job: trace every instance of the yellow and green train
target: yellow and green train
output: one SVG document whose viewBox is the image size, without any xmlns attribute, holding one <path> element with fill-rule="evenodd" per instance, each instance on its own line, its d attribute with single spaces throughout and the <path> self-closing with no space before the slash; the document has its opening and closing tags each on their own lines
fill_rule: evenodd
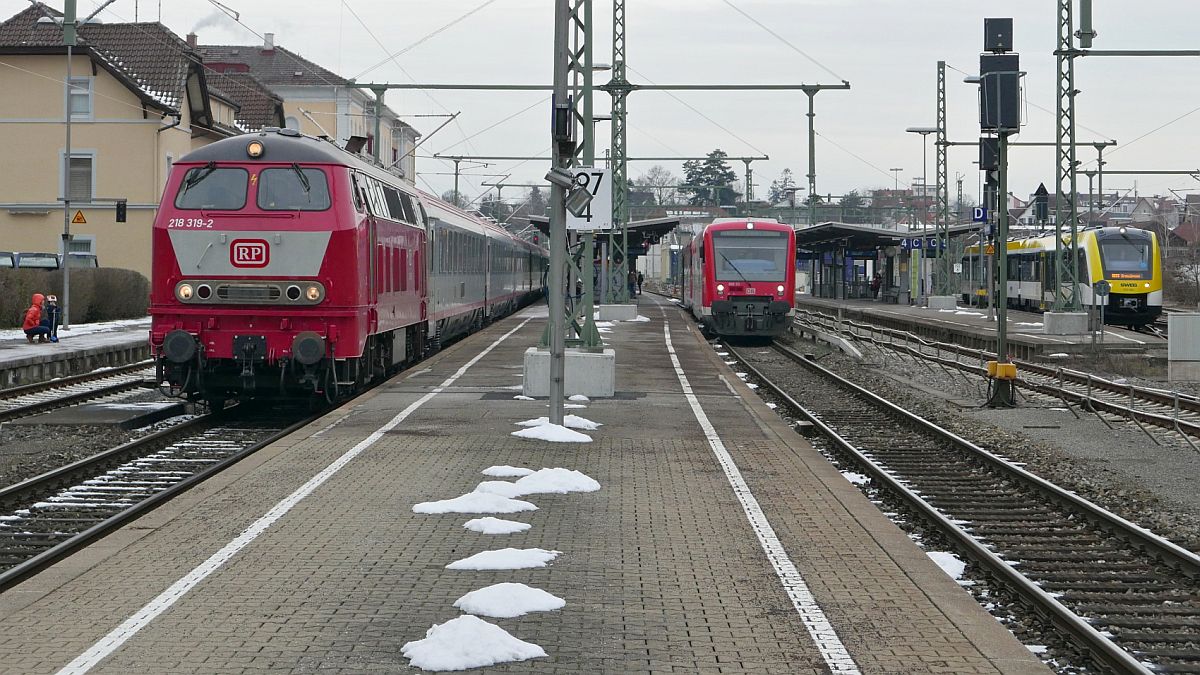
<svg viewBox="0 0 1200 675">
<path fill-rule="evenodd" d="M 1068 263 L 1073 250 L 1078 256 L 1078 293 L 1083 307 L 1104 304 L 1105 323 L 1137 327 L 1151 323 L 1161 314 L 1163 278 L 1159 245 L 1155 232 L 1125 227 L 1100 227 L 1078 233 L 1078 247 L 1072 247 L 1068 236 L 1063 238 L 1062 255 Z M 1055 235 L 1037 238 L 1009 240 L 1007 244 L 1008 278 L 1007 291 L 1009 307 L 1034 311 L 1047 309 L 1053 304 L 1058 287 L 1055 260 Z M 979 245 L 967 246 L 963 259 L 964 267 L 960 289 L 965 301 L 984 287 Z M 1110 290 L 1106 298 L 1095 294 L 1095 284 L 1102 280 L 1108 282 Z M 983 264 L 988 261 L 985 250 Z"/>
</svg>

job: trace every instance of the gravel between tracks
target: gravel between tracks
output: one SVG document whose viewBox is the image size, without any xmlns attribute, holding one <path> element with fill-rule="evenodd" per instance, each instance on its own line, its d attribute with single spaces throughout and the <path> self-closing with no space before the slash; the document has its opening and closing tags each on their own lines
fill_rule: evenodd
<svg viewBox="0 0 1200 675">
<path fill-rule="evenodd" d="M 1181 440 L 1155 430 L 1159 447 L 1132 423 L 1114 422 L 1111 430 L 1094 415 L 1082 414 L 1079 420 L 1059 402 L 1038 396 L 1021 402 L 1019 409 L 981 409 L 985 394 L 958 375 L 898 357 L 883 359 L 870 352 L 869 363 L 861 364 L 825 346 L 797 340 L 793 345 L 803 352 L 816 354 L 820 364 L 1001 456 L 1026 465 L 1027 470 L 1080 495 L 1197 553 L 1200 547 L 1200 455 Z"/>
<path fill-rule="evenodd" d="M 6 487 L 98 453 L 178 422 L 178 418 L 157 423 L 141 429 L 125 430 L 108 426 L 17 425 L 7 424 L 0 425 L 0 487 Z M 140 391 L 122 399 L 122 402 L 162 401 L 164 397 L 156 391 Z"/>
</svg>

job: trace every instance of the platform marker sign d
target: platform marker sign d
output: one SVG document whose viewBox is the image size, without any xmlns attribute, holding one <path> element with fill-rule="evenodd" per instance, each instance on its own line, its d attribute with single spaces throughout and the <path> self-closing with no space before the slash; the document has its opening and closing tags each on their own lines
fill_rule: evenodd
<svg viewBox="0 0 1200 675">
<path fill-rule="evenodd" d="M 988 213 L 986 207 L 974 207 L 972 213 L 972 222 L 982 223 L 988 221 Z"/>
</svg>

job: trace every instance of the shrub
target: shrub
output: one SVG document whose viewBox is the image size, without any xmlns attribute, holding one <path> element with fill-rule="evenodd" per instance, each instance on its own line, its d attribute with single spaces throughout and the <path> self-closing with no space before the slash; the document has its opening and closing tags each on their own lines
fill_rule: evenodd
<svg viewBox="0 0 1200 675">
<path fill-rule="evenodd" d="M 91 269 L 72 269 L 70 276 L 70 323 L 79 323 L 143 317 L 148 313 L 149 280 L 136 271 L 113 268 Z M 62 270 L 48 271 L 24 269 L 8 270 L 0 270 L 0 328 L 19 327 L 25 310 L 29 307 L 33 293 L 54 294 L 62 298 Z"/>
</svg>

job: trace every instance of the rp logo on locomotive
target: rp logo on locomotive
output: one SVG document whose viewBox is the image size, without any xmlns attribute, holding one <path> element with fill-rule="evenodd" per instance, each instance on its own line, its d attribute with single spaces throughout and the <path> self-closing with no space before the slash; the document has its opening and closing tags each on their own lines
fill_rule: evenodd
<svg viewBox="0 0 1200 675">
<path fill-rule="evenodd" d="M 234 267 L 243 268 L 263 268 L 269 264 L 270 256 L 270 248 L 267 240 L 257 239 L 239 239 L 232 242 L 230 249 L 230 262 Z"/>
</svg>

